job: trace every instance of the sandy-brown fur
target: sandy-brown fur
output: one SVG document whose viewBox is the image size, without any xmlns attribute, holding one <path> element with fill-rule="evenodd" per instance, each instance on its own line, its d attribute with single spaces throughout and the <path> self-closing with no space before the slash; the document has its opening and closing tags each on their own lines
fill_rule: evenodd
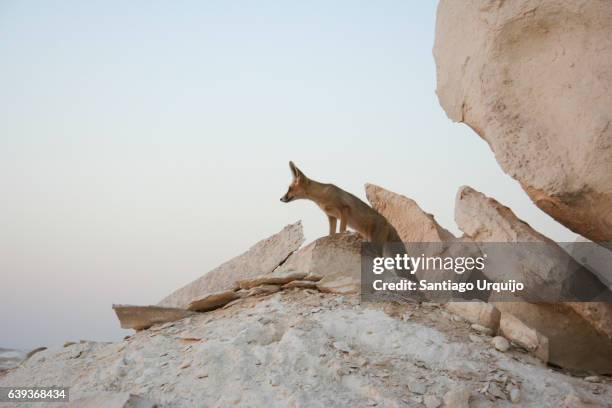
<svg viewBox="0 0 612 408">
<path fill-rule="evenodd" d="M 389 242 L 400 242 L 401 240 L 395 229 L 383 216 L 357 197 L 332 184 L 321 183 L 308 178 L 290 161 L 290 166 L 293 176 L 293 180 L 286 194 L 280 200 L 284 202 L 289 202 L 298 199 L 309 199 L 319 206 L 328 217 L 330 235 L 336 234 L 339 219 L 339 232 L 344 232 L 349 227 L 360 233 L 366 241 L 381 244 Z"/>
</svg>

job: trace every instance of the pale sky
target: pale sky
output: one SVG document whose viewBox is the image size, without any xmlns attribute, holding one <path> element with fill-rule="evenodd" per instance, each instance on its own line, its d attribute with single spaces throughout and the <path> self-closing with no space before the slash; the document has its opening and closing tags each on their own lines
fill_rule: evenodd
<svg viewBox="0 0 612 408">
<path fill-rule="evenodd" d="M 308 241 L 327 233 L 327 217 L 310 202 L 280 203 L 291 177 L 287 162 L 293 159 L 308 176 L 323 182 L 331 182 L 365 199 L 363 185 L 368 181 L 411 197 L 445 227 L 458 234 L 453 218 L 455 192 L 465 184 L 501 201 L 532 226 L 557 241 L 573 241 L 576 236 L 534 206 L 515 180 L 502 172 L 487 144 L 465 125 L 451 123 L 435 96 L 435 67 L 432 55 L 436 1 L 205 1 L 158 2 L 4 1 L 0 3 L 0 184 L 3 193 L 0 202 L 0 347 L 27 348 L 58 345 L 67 340 L 115 340 L 130 332 L 121 329 L 111 309 L 112 303 L 151 304 L 290 223 L 302 219 Z"/>
</svg>

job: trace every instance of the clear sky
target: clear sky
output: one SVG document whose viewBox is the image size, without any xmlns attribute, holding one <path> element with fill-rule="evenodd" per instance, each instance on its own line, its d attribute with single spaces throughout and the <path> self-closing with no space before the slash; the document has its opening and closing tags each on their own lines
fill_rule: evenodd
<svg viewBox="0 0 612 408">
<path fill-rule="evenodd" d="M 133 1 L 2 1 L 0 5 L 0 274 L 0 347 L 29 348 L 81 339 L 114 340 L 129 332 L 119 329 L 111 303 L 153 304 L 176 288 L 192 280 L 289 223 L 302 218 L 308 241 L 327 233 L 327 217 L 309 202 L 280 203 L 290 178 L 287 160 L 294 160 L 309 177 L 337 185 L 365 199 L 363 183 L 374 183 L 411 197 L 450 231 L 459 233 L 453 221 L 454 196 L 459 186 L 467 184 L 497 199 L 534 227 L 554 239 L 573 241 L 574 235 L 535 207 L 513 179 L 502 172 L 487 145 L 466 126 L 448 121 L 435 96 L 435 67 L 432 55 L 436 1 Z"/>
</svg>

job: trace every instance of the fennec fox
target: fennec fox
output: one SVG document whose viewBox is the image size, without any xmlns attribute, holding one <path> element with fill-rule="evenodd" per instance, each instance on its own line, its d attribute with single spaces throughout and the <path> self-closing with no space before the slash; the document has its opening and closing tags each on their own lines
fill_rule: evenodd
<svg viewBox="0 0 612 408">
<path fill-rule="evenodd" d="M 289 164 L 293 177 L 292 181 L 287 192 L 280 200 L 286 203 L 298 199 L 308 199 L 316 203 L 327 215 L 329 222 L 329 235 L 336 234 L 337 220 L 340 219 L 340 232 L 345 232 L 348 227 L 354 229 L 367 241 L 378 244 L 393 242 L 401 242 L 399 235 L 387 220 L 380 214 L 357 197 L 332 184 L 324 184 L 308 178 L 290 160 Z"/>
</svg>

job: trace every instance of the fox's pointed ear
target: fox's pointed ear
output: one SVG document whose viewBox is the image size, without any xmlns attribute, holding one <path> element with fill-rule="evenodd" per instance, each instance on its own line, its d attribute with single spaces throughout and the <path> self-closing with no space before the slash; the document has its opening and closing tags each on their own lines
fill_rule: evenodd
<svg viewBox="0 0 612 408">
<path fill-rule="evenodd" d="M 298 169 L 292 161 L 290 161 L 289 164 L 291 170 L 294 178 L 296 179 L 305 177 L 303 173 Z"/>
</svg>

